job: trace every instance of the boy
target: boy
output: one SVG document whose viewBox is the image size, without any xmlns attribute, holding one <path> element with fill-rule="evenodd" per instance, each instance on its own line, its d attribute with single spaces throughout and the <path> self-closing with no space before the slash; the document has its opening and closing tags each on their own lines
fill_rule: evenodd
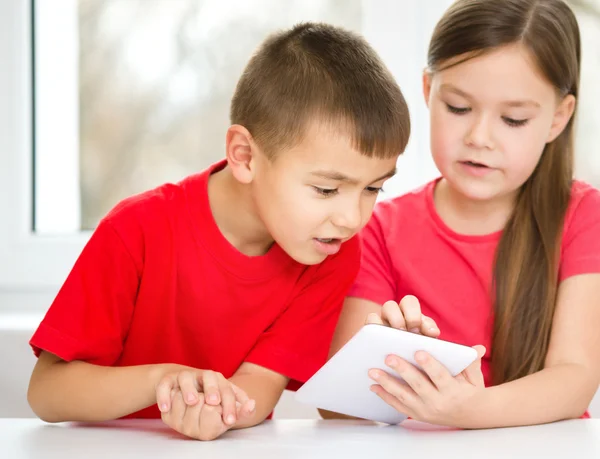
<svg viewBox="0 0 600 459">
<path fill-rule="evenodd" d="M 121 202 L 101 221 L 30 343 L 39 358 L 31 378 L 28 399 L 36 415 L 49 422 L 72 420 L 95 421 L 127 417 L 157 417 L 182 434 L 204 440 L 216 438 L 229 429 L 257 425 L 271 413 L 285 387 L 304 383 L 326 360 L 331 337 L 345 296 L 359 267 L 359 241 L 353 237 L 369 219 L 378 193 L 384 181 L 394 174 L 397 157 L 405 148 L 409 134 L 409 114 L 399 87 L 370 46 L 360 36 L 328 25 L 306 23 L 269 37 L 249 62 L 237 86 L 231 105 L 231 127 L 227 130 L 225 160 L 176 184 L 168 184 Z"/>
</svg>

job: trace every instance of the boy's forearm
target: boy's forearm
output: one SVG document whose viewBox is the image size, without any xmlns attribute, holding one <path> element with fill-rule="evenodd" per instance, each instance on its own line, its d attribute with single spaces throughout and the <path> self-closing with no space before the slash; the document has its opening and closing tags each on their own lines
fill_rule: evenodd
<svg viewBox="0 0 600 459">
<path fill-rule="evenodd" d="M 247 393 L 250 399 L 255 400 L 256 404 L 255 410 L 252 416 L 237 423 L 232 429 L 237 429 L 251 427 L 263 422 L 274 409 L 282 394 L 285 387 L 277 387 L 277 385 L 265 385 L 264 380 L 253 374 L 236 374 L 228 379 Z"/>
<path fill-rule="evenodd" d="M 168 364 L 145 365 L 126 367 L 105 367 L 79 361 L 69 362 L 59 361 L 39 370 L 34 370 L 28 392 L 28 400 L 34 412 L 42 419 L 48 422 L 79 421 L 90 422 L 116 419 L 143 409 L 156 402 L 155 387 L 164 374 L 184 367 Z"/>
<path fill-rule="evenodd" d="M 511 382 L 488 388 L 481 395 L 472 405 L 471 413 L 467 415 L 464 424 L 456 427 L 473 428 L 490 428 L 529 425 L 539 424 L 580 417 L 586 409 L 597 388 L 591 387 L 589 374 L 583 366 L 575 364 L 563 364 L 545 369 L 539 372 Z"/>
</svg>

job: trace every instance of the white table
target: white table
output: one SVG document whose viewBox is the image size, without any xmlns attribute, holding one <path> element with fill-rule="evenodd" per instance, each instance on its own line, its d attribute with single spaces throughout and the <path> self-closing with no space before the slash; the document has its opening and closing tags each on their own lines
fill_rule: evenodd
<svg viewBox="0 0 600 459">
<path fill-rule="evenodd" d="M 499 458 L 539 458 L 600 459 L 600 419 L 567 421 L 541 426 L 473 431 L 464 431 L 437 427 L 409 420 L 400 426 L 386 426 L 360 421 L 271 420 L 251 429 L 230 432 L 214 442 L 203 442 L 186 439 L 171 431 L 159 421 L 138 420 L 120 421 L 89 425 L 79 424 L 66 424 L 50 425 L 36 419 L 0 419 L 0 459 L 79 459 L 158 458 L 193 459 L 214 458 L 222 459 L 319 458 L 335 459 L 340 458 L 395 459 L 462 458 L 492 459 Z"/>
</svg>

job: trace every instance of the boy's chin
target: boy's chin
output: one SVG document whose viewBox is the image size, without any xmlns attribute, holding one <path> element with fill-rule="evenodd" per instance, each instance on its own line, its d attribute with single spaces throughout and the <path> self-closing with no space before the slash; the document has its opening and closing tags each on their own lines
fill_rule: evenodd
<svg viewBox="0 0 600 459">
<path fill-rule="evenodd" d="M 318 264 L 322 262 L 327 258 L 328 254 L 321 253 L 314 249 L 308 248 L 294 248 L 296 249 L 286 250 L 286 253 L 297 262 L 306 265 L 314 265 Z"/>
</svg>

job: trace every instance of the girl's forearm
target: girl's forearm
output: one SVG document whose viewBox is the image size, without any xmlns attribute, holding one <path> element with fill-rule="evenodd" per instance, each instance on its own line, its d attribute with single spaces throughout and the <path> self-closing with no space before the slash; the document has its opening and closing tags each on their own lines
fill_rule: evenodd
<svg viewBox="0 0 600 459">
<path fill-rule="evenodd" d="M 462 425 L 456 427 L 473 428 L 490 428 L 540 424 L 578 417 L 582 416 L 587 409 L 597 389 L 592 382 L 588 370 L 580 364 L 560 364 L 511 382 L 488 388 L 481 393 L 470 407 Z"/>
</svg>

